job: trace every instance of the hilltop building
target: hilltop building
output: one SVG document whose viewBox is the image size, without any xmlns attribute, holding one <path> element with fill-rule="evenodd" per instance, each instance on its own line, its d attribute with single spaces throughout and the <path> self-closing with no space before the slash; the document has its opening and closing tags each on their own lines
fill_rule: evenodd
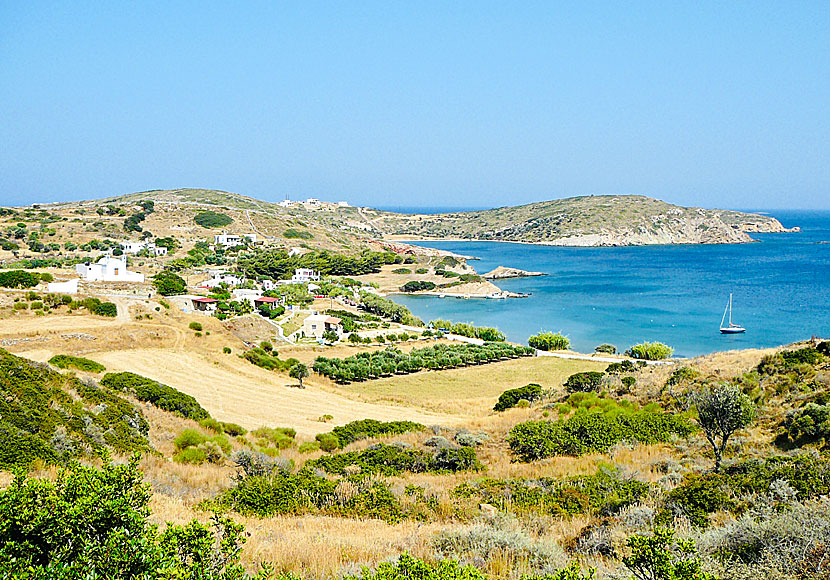
<svg viewBox="0 0 830 580">
<path fill-rule="evenodd" d="M 319 314 L 314 314 L 306 318 L 303 322 L 303 332 L 306 337 L 314 337 L 320 340 L 325 332 L 331 331 L 335 332 L 339 337 L 343 331 L 340 318 Z"/>
<path fill-rule="evenodd" d="M 214 235 L 214 242 L 216 245 L 220 245 L 224 247 L 233 247 L 250 243 L 254 244 L 257 242 L 257 238 L 256 234 L 232 234 L 225 233 Z"/>
</svg>

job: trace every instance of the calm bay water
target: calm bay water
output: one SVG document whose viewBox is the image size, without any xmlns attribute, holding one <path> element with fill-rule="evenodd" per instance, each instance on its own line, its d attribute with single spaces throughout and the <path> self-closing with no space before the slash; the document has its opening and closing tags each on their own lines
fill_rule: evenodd
<svg viewBox="0 0 830 580">
<path fill-rule="evenodd" d="M 481 274 L 499 265 L 544 272 L 547 276 L 499 281 L 497 285 L 509 291 L 531 293 L 530 298 L 505 300 L 461 299 L 418 296 L 395 296 L 393 300 L 406 306 L 424 320 L 440 318 L 498 327 L 512 340 L 522 342 L 541 330 L 561 331 L 568 335 L 575 350 L 588 352 L 605 341 L 623 349 L 643 340 L 658 340 L 674 346 L 678 357 L 724 350 L 774 346 L 808 338 L 812 335 L 830 336 L 830 244 L 817 243 L 830 240 L 830 212 L 775 211 L 771 213 L 787 227 L 801 226 L 801 233 L 753 235 L 759 241 L 751 244 L 627 247 L 623 248 L 567 248 L 507 243 L 475 242 L 432 242 L 419 244 L 481 258 L 470 263 Z M 747 328 L 745 335 L 720 335 L 718 328 L 730 292 L 734 294 L 733 320 Z"/>
</svg>

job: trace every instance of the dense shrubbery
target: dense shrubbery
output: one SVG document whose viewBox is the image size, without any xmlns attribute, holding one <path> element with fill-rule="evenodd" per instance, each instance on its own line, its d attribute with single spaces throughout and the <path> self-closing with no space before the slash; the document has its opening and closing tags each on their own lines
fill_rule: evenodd
<svg viewBox="0 0 830 580">
<path fill-rule="evenodd" d="M 538 400 L 542 397 L 542 389 L 540 385 L 535 383 L 531 383 L 522 387 L 508 390 L 502 393 L 493 409 L 495 411 L 502 411 L 516 406 L 520 400 L 524 400 L 531 402 Z"/>
<path fill-rule="evenodd" d="M 671 347 L 659 342 L 644 342 L 632 346 L 626 353 L 627 356 L 642 360 L 662 360 L 671 357 L 675 350 Z"/>
<path fill-rule="evenodd" d="M 784 481 L 793 491 L 797 499 L 802 501 L 830 494 L 830 460 L 806 454 L 793 457 L 778 456 L 762 460 L 751 460 L 729 465 L 720 471 L 690 476 L 684 482 L 669 493 L 666 500 L 666 509 L 661 517 L 665 518 L 674 515 L 683 515 L 699 527 L 708 526 L 708 515 L 723 509 L 741 510 L 745 508 L 740 498 L 756 494 L 767 494 L 775 481 Z"/>
<path fill-rule="evenodd" d="M 72 301 L 69 305 L 69 309 L 86 308 L 91 313 L 97 315 L 109 317 L 117 317 L 117 307 L 114 303 L 108 302 L 102 302 L 99 298 L 90 297 L 77 301 Z"/>
<path fill-rule="evenodd" d="M 284 360 L 279 359 L 277 351 L 268 351 L 260 347 L 256 347 L 245 352 L 242 356 L 251 363 L 255 365 L 268 370 L 281 371 L 288 371 L 299 362 L 296 358 L 291 358 Z"/>
<path fill-rule="evenodd" d="M 678 415 L 646 410 L 634 411 L 618 409 L 612 412 L 596 411 L 586 411 L 581 409 L 568 419 L 557 421 L 530 421 L 516 425 L 508 434 L 507 440 L 513 453 L 522 461 L 531 461 L 557 455 L 568 455 L 577 456 L 588 453 L 604 453 L 613 445 L 623 440 L 636 441 L 649 444 L 667 441 L 674 436 L 687 436 L 694 429 L 684 418 Z"/>
<path fill-rule="evenodd" d="M 800 408 L 788 412 L 782 424 L 783 432 L 776 441 L 781 445 L 792 445 L 799 446 L 816 443 L 823 449 L 830 447 L 830 404 L 821 405 L 810 401 Z"/>
<path fill-rule="evenodd" d="M 416 473 L 443 471 L 458 471 L 479 470 L 481 466 L 477 459 L 475 449 L 471 447 L 441 447 L 434 454 L 400 445 L 390 445 L 379 443 L 364 450 L 325 455 L 317 459 L 306 462 L 306 467 L 322 469 L 331 474 L 342 475 L 352 466 L 359 468 L 358 472 L 363 475 L 378 474 L 393 476 L 405 471 Z"/>
<path fill-rule="evenodd" d="M 459 344 L 446 345 L 440 344 L 412 350 L 408 353 L 404 353 L 397 348 L 389 347 L 383 350 L 371 352 L 362 352 L 344 359 L 331 359 L 319 356 L 314 362 L 313 370 L 338 382 L 345 383 L 399 374 L 407 374 L 427 369 L 434 370 L 460 367 L 491 362 L 507 358 L 512 358 L 532 355 L 532 350 L 526 347 L 515 347 L 504 343 L 490 342 L 483 345 Z"/>
<path fill-rule="evenodd" d="M 594 351 L 597 353 L 606 354 L 616 354 L 617 350 L 616 346 L 611 344 L 605 343 L 595 347 Z"/>
<path fill-rule="evenodd" d="M 239 270 L 248 278 L 268 278 L 276 280 L 291 278 L 297 268 L 310 268 L 324 275 L 339 276 L 354 276 L 379 272 L 382 265 L 402 262 L 402 258 L 391 252 L 380 252 L 366 251 L 356 256 L 335 253 L 327 251 L 313 251 L 300 255 L 290 255 L 284 250 L 261 250 L 240 256 L 238 263 Z"/>
<path fill-rule="evenodd" d="M 365 419 L 350 422 L 345 425 L 336 427 L 329 433 L 318 435 L 318 439 L 330 435 L 337 439 L 337 448 L 343 448 L 353 442 L 368 438 L 389 435 L 395 435 L 413 431 L 422 431 L 425 427 L 419 423 L 408 421 L 399 421 L 383 422 L 372 419 Z"/>
<path fill-rule="evenodd" d="M 174 388 L 148 378 L 129 372 L 108 373 L 101 380 L 102 385 L 117 391 L 132 393 L 137 399 L 148 402 L 163 410 L 179 414 L 184 417 L 196 420 L 204 419 L 209 417 L 208 412 L 202 408 L 196 399 L 191 396 L 181 392 Z"/>
<path fill-rule="evenodd" d="M 455 497 L 472 498 L 493 505 L 503 511 L 511 511 L 515 513 L 543 513 L 563 516 L 585 513 L 598 513 L 609 515 L 639 500 L 648 493 L 649 484 L 624 477 L 617 472 L 601 469 L 594 475 L 565 478 L 513 479 L 497 479 L 487 478 L 463 483 L 452 491 Z"/>
<path fill-rule="evenodd" d="M 36 286 L 42 280 L 39 274 L 22 270 L 12 270 L 10 271 L 0 272 L 0 287 L 11 288 L 28 288 Z"/>
<path fill-rule="evenodd" d="M 241 526 L 226 518 L 214 516 L 212 528 L 194 520 L 184 526 L 168 525 L 162 533 L 149 520 L 150 488 L 142 482 L 135 460 L 128 464 L 117 466 L 105 464 L 102 469 L 77 465 L 59 474 L 57 481 L 19 477 L 5 490 L 0 491 L 0 576 L 5 578 L 73 580 L 83 578 L 131 579 L 148 578 L 175 578 L 179 580 L 243 580 L 249 578 L 238 560 L 244 538 Z"/>
<path fill-rule="evenodd" d="M 423 321 L 413 315 L 407 308 L 388 299 L 369 292 L 362 292 L 360 299 L 360 308 L 378 316 L 403 324 L 413 326 L 424 326 Z"/>
<path fill-rule="evenodd" d="M 507 337 L 496 328 L 490 327 L 479 327 L 466 323 L 454 323 L 448 320 L 437 319 L 430 322 L 430 325 L 434 328 L 445 330 L 449 333 L 479 339 L 490 342 L 495 341 L 504 341 Z"/>
<path fill-rule="evenodd" d="M 226 215 L 218 212 L 210 211 L 203 211 L 194 216 L 194 221 L 199 225 L 206 228 L 216 228 L 223 227 L 232 223 L 233 219 Z"/>
<path fill-rule="evenodd" d="M 400 289 L 404 292 L 414 292 L 434 290 L 436 286 L 435 283 L 428 281 L 417 280 L 415 281 L 410 281 L 404 284 Z"/>
<path fill-rule="evenodd" d="M 691 367 L 684 366 L 674 370 L 667 380 L 665 386 L 668 387 L 672 387 L 683 383 L 684 382 L 693 380 L 700 375 L 699 371 Z"/>
<path fill-rule="evenodd" d="M 635 372 L 637 368 L 635 364 L 629 360 L 624 360 L 620 362 L 611 363 L 606 367 L 605 372 L 610 375 L 616 375 Z"/>
<path fill-rule="evenodd" d="M 165 270 L 155 275 L 152 282 L 158 293 L 165 296 L 185 294 L 187 287 L 185 280 L 170 270 Z"/>
<path fill-rule="evenodd" d="M 105 371 L 106 367 L 101 364 L 86 358 L 67 355 L 55 355 L 47 362 L 61 369 L 74 368 L 85 372 L 98 373 Z"/>
<path fill-rule="evenodd" d="M 532 336 L 528 339 L 528 345 L 533 348 L 544 351 L 559 350 L 565 350 L 569 348 L 570 342 L 568 338 L 560 333 L 544 332 Z"/>
<path fill-rule="evenodd" d="M 599 391 L 602 384 L 604 373 L 595 371 L 587 371 L 571 374 L 563 385 L 569 393 L 582 392 Z"/>
<path fill-rule="evenodd" d="M 50 463 L 61 462 L 71 458 L 101 454 L 109 449 L 121 452 L 149 450 L 147 438 L 148 426 L 140 411 L 123 399 L 94 385 L 69 378 L 42 365 L 12 355 L 0 348 L 0 458 L 0 468 L 8 469 L 17 466 L 27 466 L 36 459 Z"/>
</svg>

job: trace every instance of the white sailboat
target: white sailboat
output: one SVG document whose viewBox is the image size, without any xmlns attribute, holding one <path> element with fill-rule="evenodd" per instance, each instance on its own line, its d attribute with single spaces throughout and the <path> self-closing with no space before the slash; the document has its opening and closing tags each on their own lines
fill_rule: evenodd
<svg viewBox="0 0 830 580">
<path fill-rule="evenodd" d="M 746 332 L 746 328 L 732 322 L 732 293 L 730 293 L 729 300 L 720 325 L 720 332 L 723 334 L 737 334 Z M 728 325 L 724 325 L 728 314 Z"/>
</svg>

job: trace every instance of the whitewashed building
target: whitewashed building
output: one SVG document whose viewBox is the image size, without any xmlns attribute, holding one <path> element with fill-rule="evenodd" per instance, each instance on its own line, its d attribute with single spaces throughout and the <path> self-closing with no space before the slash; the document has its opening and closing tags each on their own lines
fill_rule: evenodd
<svg viewBox="0 0 830 580">
<path fill-rule="evenodd" d="M 214 235 L 214 244 L 226 247 L 233 247 L 250 243 L 255 244 L 257 240 L 256 234 L 232 234 L 224 233 Z"/>
<path fill-rule="evenodd" d="M 136 282 L 140 283 L 145 281 L 144 274 L 128 271 L 126 257 L 122 258 L 110 256 L 105 256 L 95 263 L 85 263 L 76 265 L 76 271 L 84 280 L 89 281 L 126 282 Z"/>
<path fill-rule="evenodd" d="M 295 272 L 290 281 L 292 283 L 305 283 L 320 280 L 320 274 L 312 269 L 300 268 L 295 270 Z"/>
<path fill-rule="evenodd" d="M 244 278 L 231 273 L 224 272 L 224 273 L 215 273 L 212 278 L 202 283 L 201 287 L 213 288 L 225 284 L 229 287 L 232 287 L 240 285 L 244 282 Z"/>
<path fill-rule="evenodd" d="M 121 242 L 120 246 L 124 253 L 129 254 L 136 254 L 141 251 L 148 248 L 148 243 L 143 241 L 139 242 L 131 241 L 129 242 Z"/>
<path fill-rule="evenodd" d="M 341 336 L 343 331 L 340 318 L 319 314 L 313 314 L 304 319 L 302 328 L 303 334 L 307 337 L 313 337 L 320 340 L 325 332 L 332 331 Z"/>
<path fill-rule="evenodd" d="M 80 279 L 76 278 L 62 282 L 49 282 L 47 288 L 49 293 L 62 294 L 78 294 L 78 287 Z"/>
</svg>

